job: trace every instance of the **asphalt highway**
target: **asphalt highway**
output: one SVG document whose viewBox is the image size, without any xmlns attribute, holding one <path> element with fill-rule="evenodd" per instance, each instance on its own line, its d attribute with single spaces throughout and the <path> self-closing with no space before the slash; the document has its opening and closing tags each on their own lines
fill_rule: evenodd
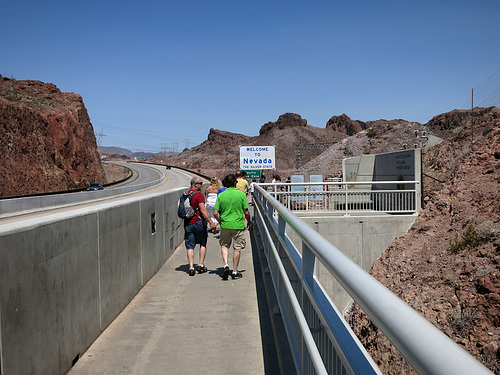
<svg viewBox="0 0 500 375">
<path fill-rule="evenodd" d="M 0 224 L 34 218 L 53 213 L 58 213 L 77 208 L 100 204 L 106 201 L 113 201 L 156 191 L 161 192 L 184 187 L 188 188 L 193 174 L 183 170 L 173 168 L 167 170 L 165 166 L 136 163 L 115 162 L 129 168 L 133 171 L 133 176 L 123 183 L 109 187 L 105 187 L 104 190 L 79 192 L 56 195 L 51 195 L 0 200 Z"/>
</svg>

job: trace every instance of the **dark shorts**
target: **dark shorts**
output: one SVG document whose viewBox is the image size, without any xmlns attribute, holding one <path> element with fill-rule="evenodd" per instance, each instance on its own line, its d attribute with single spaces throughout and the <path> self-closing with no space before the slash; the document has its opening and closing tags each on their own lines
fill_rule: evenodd
<svg viewBox="0 0 500 375">
<path fill-rule="evenodd" d="M 194 249 L 196 246 L 196 244 L 200 244 L 202 246 L 206 246 L 208 236 L 206 222 L 202 220 L 192 224 L 185 227 L 185 235 L 184 237 L 186 249 Z"/>
</svg>

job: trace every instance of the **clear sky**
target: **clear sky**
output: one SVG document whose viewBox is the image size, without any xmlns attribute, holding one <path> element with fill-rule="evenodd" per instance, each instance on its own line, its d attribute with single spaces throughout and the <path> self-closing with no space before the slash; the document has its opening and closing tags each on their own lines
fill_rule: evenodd
<svg viewBox="0 0 500 375">
<path fill-rule="evenodd" d="M 500 0 L 380 0 L 376 1 L 350 0 L 255 1 L 144 0 L 140 1 L 90 0 L 5 0 L 0 3 L 0 74 L 8 78 L 38 80 L 54 84 L 63 91 L 81 94 L 96 133 L 103 133 L 102 145 L 123 147 L 133 150 L 160 151 L 161 146 L 183 148 L 197 145 L 206 140 L 210 127 L 256 137 L 261 126 L 287 112 L 299 113 L 311 125 L 323 128 L 330 117 L 346 113 L 350 118 L 365 121 L 397 118 L 425 123 L 434 116 L 454 109 L 470 107 L 471 91 L 500 70 Z M 494 87 L 493 102 L 482 101 L 479 89 L 477 105 L 498 105 L 498 87 Z"/>
</svg>

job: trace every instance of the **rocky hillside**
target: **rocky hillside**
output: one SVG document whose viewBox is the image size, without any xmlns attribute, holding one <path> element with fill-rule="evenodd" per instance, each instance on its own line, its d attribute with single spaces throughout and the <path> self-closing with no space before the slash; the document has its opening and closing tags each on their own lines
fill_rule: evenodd
<svg viewBox="0 0 500 375">
<path fill-rule="evenodd" d="M 396 151 L 416 147 L 421 148 L 426 146 L 428 138 L 421 138 L 425 133 L 426 137 L 432 133 L 428 126 L 403 120 L 380 120 L 363 123 L 359 126 L 349 131 L 349 137 L 345 137 L 338 142 L 334 143 L 326 150 L 318 156 L 299 168 L 296 172 L 307 175 L 309 174 L 338 175 L 342 169 L 342 160 L 349 157 L 365 154 L 375 154 Z M 348 131 L 349 127 L 344 130 Z"/>
<path fill-rule="evenodd" d="M 63 93 L 55 85 L 34 81 L 19 81 L 0 76 L 0 152 L 2 159 L 0 166 L 0 196 L 4 197 L 81 188 L 85 187 L 92 181 L 105 181 L 105 174 L 100 161 L 93 129 L 81 96 L 73 93 Z"/>
<path fill-rule="evenodd" d="M 269 122 L 261 126 L 258 136 L 249 136 L 211 129 L 207 140 L 201 144 L 167 159 L 166 163 L 193 169 L 208 175 L 222 177 L 229 172 L 233 172 L 239 168 L 239 145 L 276 145 L 277 170 L 272 172 L 284 178 L 295 172 L 308 174 L 317 173 L 332 175 L 340 171 L 342 158 L 365 153 L 387 152 L 401 149 L 405 147 L 412 147 L 416 144 L 421 145 L 420 135 L 430 130 L 420 123 L 410 123 L 404 120 L 380 120 L 366 123 L 358 120 L 351 120 L 347 115 L 333 116 L 322 129 L 308 124 L 299 114 L 284 113 L 274 122 Z M 338 152 L 323 153 L 329 148 Z M 316 159 L 320 155 L 325 155 L 324 160 Z M 361 143 L 355 139 L 362 139 Z"/>
<path fill-rule="evenodd" d="M 425 151 L 423 155 L 425 207 L 408 233 L 400 237 L 374 264 L 371 274 L 494 372 L 500 373 L 500 234 L 500 112 L 496 107 L 473 111 L 455 111 L 435 117 L 428 125 L 433 131 L 445 138 L 444 142 Z M 385 374 L 413 373 L 400 355 L 374 325 L 368 321 L 357 305 L 347 317 L 356 333 Z M 474 123 L 474 137 L 472 133 L 471 119 Z"/>
</svg>

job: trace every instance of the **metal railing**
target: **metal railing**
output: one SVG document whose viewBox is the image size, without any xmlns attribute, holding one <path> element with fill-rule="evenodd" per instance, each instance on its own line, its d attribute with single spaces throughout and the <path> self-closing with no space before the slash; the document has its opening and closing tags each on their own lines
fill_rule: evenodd
<svg viewBox="0 0 500 375">
<path fill-rule="evenodd" d="M 298 374 L 381 374 L 379 370 L 314 275 L 319 261 L 331 273 L 373 322 L 419 374 L 492 374 L 486 368 L 444 334 L 347 257 L 334 246 L 297 217 L 260 186 L 256 186 L 254 192 L 255 209 L 254 216 L 257 228 L 256 237 L 268 260 L 268 267 Z M 301 248 L 297 248 L 290 240 L 288 235 L 292 230 L 300 237 Z"/>
<path fill-rule="evenodd" d="M 290 211 L 305 211 L 341 213 L 345 214 L 357 212 L 413 213 L 417 213 L 420 208 L 420 194 L 418 181 L 372 181 L 368 182 L 322 182 L 304 183 L 300 182 L 290 183 L 269 183 L 259 184 Z"/>
</svg>

